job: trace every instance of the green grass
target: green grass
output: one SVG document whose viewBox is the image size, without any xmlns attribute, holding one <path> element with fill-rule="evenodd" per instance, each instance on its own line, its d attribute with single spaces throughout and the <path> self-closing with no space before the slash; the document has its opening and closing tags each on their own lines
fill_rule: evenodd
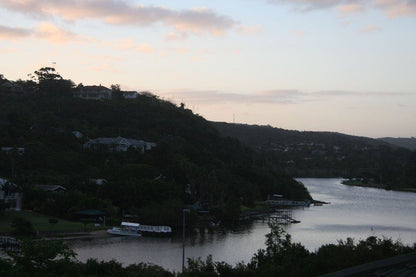
<svg viewBox="0 0 416 277">
<path fill-rule="evenodd" d="M 50 216 L 28 211 L 4 211 L 0 216 L 0 234 L 8 233 L 12 231 L 11 223 L 15 217 L 19 217 L 23 218 L 29 221 L 33 224 L 34 229 L 39 232 L 79 232 L 97 230 L 104 228 L 102 227 L 95 227 L 93 223 L 89 223 L 85 225 L 81 222 L 75 222 L 57 218 L 58 222 L 55 224 L 48 223 L 50 218 L 56 218 Z"/>
</svg>

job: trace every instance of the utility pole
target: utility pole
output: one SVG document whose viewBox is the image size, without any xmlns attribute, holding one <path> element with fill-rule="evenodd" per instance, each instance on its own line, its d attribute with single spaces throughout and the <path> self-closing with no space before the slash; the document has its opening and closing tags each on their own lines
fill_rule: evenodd
<svg viewBox="0 0 416 277">
<path fill-rule="evenodd" d="M 182 255 L 182 273 L 184 272 L 185 266 L 185 213 L 190 213 L 190 209 L 183 209 L 183 233 L 182 244 L 183 248 Z"/>
</svg>

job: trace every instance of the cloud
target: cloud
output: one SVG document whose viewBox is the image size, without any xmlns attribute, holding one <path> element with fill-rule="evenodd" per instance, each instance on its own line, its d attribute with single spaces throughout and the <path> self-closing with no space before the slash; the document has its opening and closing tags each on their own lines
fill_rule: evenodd
<svg viewBox="0 0 416 277">
<path fill-rule="evenodd" d="M 259 24 L 255 25 L 250 25 L 252 26 L 243 25 L 239 25 L 238 28 L 237 28 L 240 33 L 250 35 L 254 34 L 258 34 L 258 33 L 262 32 L 263 28 L 263 26 Z"/>
<path fill-rule="evenodd" d="M 214 105 L 220 103 L 228 103 L 251 104 L 279 104 L 287 104 L 294 103 L 302 97 L 305 93 L 295 90 L 273 90 L 261 91 L 250 94 L 234 93 L 229 93 L 218 91 L 213 91 L 209 90 L 205 91 L 180 90 L 176 91 L 172 91 L 161 94 L 178 99 L 183 99 L 190 102 L 196 102 L 206 104 Z"/>
<path fill-rule="evenodd" d="M 113 47 L 118 50 L 130 50 L 141 53 L 145 53 L 149 54 L 157 52 L 156 51 L 156 50 L 146 43 L 142 43 L 140 44 L 136 43 L 133 39 L 129 38 L 125 39 L 119 39 L 113 43 L 112 44 Z"/>
<path fill-rule="evenodd" d="M 295 10 L 304 12 L 309 11 L 323 9 L 335 9 L 344 14 L 349 14 L 361 12 L 367 9 L 374 9 L 379 10 L 386 14 L 387 16 L 392 18 L 404 16 L 416 16 L 416 0 L 268 0 L 269 3 L 276 4 L 285 4 L 292 5 Z"/>
<path fill-rule="evenodd" d="M 308 92 L 292 89 L 276 89 L 274 90 L 266 90 L 247 94 L 239 93 L 230 93 L 212 90 L 201 91 L 181 90 L 165 92 L 161 92 L 162 95 L 175 99 L 180 99 L 190 104 L 195 103 L 206 105 L 229 104 L 245 104 L 249 105 L 256 104 L 295 104 L 309 102 L 314 102 L 323 101 L 337 97 L 345 97 L 349 98 L 353 97 L 357 98 L 368 97 L 372 97 L 381 98 L 386 97 L 390 98 L 393 97 L 398 98 L 410 95 L 405 93 L 383 92 L 368 92 L 346 91 L 332 90 L 324 91 Z"/>
<path fill-rule="evenodd" d="M 65 30 L 54 25 L 50 23 L 41 23 L 38 27 L 34 34 L 37 38 L 45 39 L 53 43 L 59 43 L 57 44 L 66 43 L 70 41 L 80 41 L 84 40 L 83 38 L 67 30 Z"/>
<path fill-rule="evenodd" d="M 395 18 L 393 17 L 406 16 L 416 16 L 416 1 L 412 0 L 375 0 L 375 4 L 379 7 L 390 17 Z"/>
<path fill-rule="evenodd" d="M 359 31 L 362 33 L 371 33 L 379 31 L 380 31 L 382 30 L 378 27 L 374 25 L 368 25 L 366 26 Z"/>
<path fill-rule="evenodd" d="M 188 38 L 188 34 L 184 32 L 169 32 L 166 38 L 166 39 L 170 41 L 174 41 L 183 40 Z"/>
<path fill-rule="evenodd" d="M 338 7 L 343 7 L 348 10 L 356 8 L 360 5 L 363 0 L 268 0 L 269 3 L 278 4 L 282 3 L 285 4 L 290 4 L 296 7 L 294 8 L 301 11 L 307 11 L 319 9 L 324 9 Z"/>
<path fill-rule="evenodd" d="M 0 25 L 0 39 L 13 40 L 27 38 L 36 38 L 46 40 L 53 43 L 64 43 L 76 41 L 85 41 L 90 39 L 80 36 L 67 30 L 60 28 L 56 26 L 51 23 L 45 22 L 41 22 L 37 28 L 17 28 L 4 26 Z"/>
<path fill-rule="evenodd" d="M 54 0 L 2 0 L 0 6 L 13 11 L 30 15 L 36 17 L 47 18 L 58 17 L 69 21 L 89 19 L 96 19 L 114 25 L 127 25 L 148 26 L 154 24 L 163 24 L 172 28 L 179 32 L 183 32 L 196 34 L 209 33 L 217 36 L 223 34 L 228 30 L 236 26 L 237 23 L 232 19 L 226 16 L 218 14 L 212 10 L 207 8 L 197 8 L 182 10 L 174 10 L 163 7 L 143 5 L 133 5 L 124 0 L 62 0 L 58 1 Z"/>
<path fill-rule="evenodd" d="M 11 27 L 0 25 L 0 39 L 10 39 L 14 40 L 23 38 L 28 37 L 32 34 L 32 31 L 28 29 Z"/>
<path fill-rule="evenodd" d="M 337 7 L 338 11 L 339 11 L 344 14 L 351 14 L 361 12 L 365 10 L 365 6 L 364 3 L 357 3 L 351 2 L 349 3 L 342 4 L 338 6 Z"/>
</svg>

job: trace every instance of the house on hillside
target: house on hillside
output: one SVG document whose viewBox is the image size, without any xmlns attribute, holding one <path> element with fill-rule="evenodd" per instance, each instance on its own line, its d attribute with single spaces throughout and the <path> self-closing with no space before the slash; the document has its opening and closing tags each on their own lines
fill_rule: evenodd
<svg viewBox="0 0 416 277">
<path fill-rule="evenodd" d="M 60 185 L 36 185 L 35 187 L 47 192 L 59 194 L 61 194 L 65 193 L 67 189 L 64 187 Z"/>
<path fill-rule="evenodd" d="M 122 91 L 122 94 L 125 99 L 136 99 L 138 96 L 138 92 L 136 91 Z"/>
<path fill-rule="evenodd" d="M 1 178 L 0 179 L 0 202 L 5 205 L 6 209 L 20 211 L 22 207 L 23 194 L 17 191 L 17 185 L 14 184 L 5 179 Z"/>
<path fill-rule="evenodd" d="M 131 148 L 137 150 L 142 153 L 151 149 L 156 146 L 156 143 L 148 142 L 141 140 L 131 139 L 120 137 L 114 138 L 100 138 L 92 139 L 86 142 L 83 146 L 84 149 L 98 150 L 99 149 L 105 149 L 111 152 L 124 152 Z"/>
<path fill-rule="evenodd" d="M 6 154 L 13 153 L 15 150 L 17 154 L 22 155 L 24 154 L 25 150 L 25 148 L 21 147 L 1 147 L 1 152 L 8 153 Z"/>
<path fill-rule="evenodd" d="M 100 84 L 99 86 L 94 85 L 88 86 L 79 86 L 73 93 L 73 97 L 75 97 L 85 99 L 101 100 L 110 99 L 112 98 L 112 92 L 110 88 L 105 87 Z"/>
</svg>

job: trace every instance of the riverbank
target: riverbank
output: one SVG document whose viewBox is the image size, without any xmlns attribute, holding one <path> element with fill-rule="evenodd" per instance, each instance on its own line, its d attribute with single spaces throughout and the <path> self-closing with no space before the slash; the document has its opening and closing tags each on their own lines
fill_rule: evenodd
<svg viewBox="0 0 416 277">
<path fill-rule="evenodd" d="M 373 188 L 388 190 L 397 191 L 408 192 L 412 192 L 416 193 L 416 188 L 393 188 L 386 186 L 388 185 L 373 183 L 375 182 L 361 180 L 359 179 L 350 179 L 346 180 L 343 180 L 341 183 L 345 185 L 352 186 L 362 187 Z"/>
<path fill-rule="evenodd" d="M 93 223 L 88 223 L 76 222 L 58 218 L 38 213 L 31 211 L 4 211 L 0 219 L 0 235 L 10 235 L 13 231 L 13 222 L 18 218 L 24 219 L 32 224 L 34 230 L 38 235 L 42 237 L 59 236 L 58 234 L 78 234 L 99 231 L 106 227 L 102 226 L 99 226 Z"/>
</svg>

